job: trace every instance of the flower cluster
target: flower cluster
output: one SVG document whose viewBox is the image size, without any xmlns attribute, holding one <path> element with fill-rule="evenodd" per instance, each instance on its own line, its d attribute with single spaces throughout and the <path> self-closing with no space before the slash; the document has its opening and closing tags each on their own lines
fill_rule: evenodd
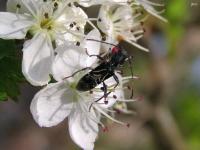
<svg viewBox="0 0 200 150">
<path fill-rule="evenodd" d="M 113 52 L 110 50 L 122 41 L 129 43 L 142 50 L 147 51 L 149 50 L 136 42 L 144 35 L 143 23 L 150 14 L 164 21 L 167 21 L 160 15 L 164 10 L 158 11 L 156 7 L 163 8 L 163 4 L 154 3 L 148 0 L 7 0 L 7 12 L 0 12 L 0 38 L 7 39 L 21 39 L 25 40 L 23 47 L 22 71 L 28 82 L 35 86 L 46 86 L 35 95 L 30 106 L 31 112 L 35 121 L 42 127 L 50 127 L 56 125 L 68 117 L 69 129 L 70 136 L 75 143 L 84 149 L 90 150 L 94 148 L 94 143 L 98 135 L 99 125 L 104 131 L 108 130 L 101 120 L 101 116 L 104 116 L 111 120 L 120 124 L 129 126 L 130 125 L 115 119 L 113 115 L 116 111 L 127 113 L 132 113 L 128 110 L 125 103 L 135 101 L 132 99 L 125 99 L 124 92 L 124 84 L 135 77 L 132 76 L 124 77 L 115 71 L 115 77 L 110 76 L 107 80 L 102 79 L 100 83 L 95 83 L 96 85 L 91 90 L 83 91 L 77 89 L 77 85 L 81 79 L 93 69 L 101 63 L 104 56 L 109 56 Z M 89 7 L 93 7 L 95 5 L 99 10 L 98 16 L 90 18 L 85 10 Z M 92 84 L 89 82 L 83 84 Z"/>
</svg>

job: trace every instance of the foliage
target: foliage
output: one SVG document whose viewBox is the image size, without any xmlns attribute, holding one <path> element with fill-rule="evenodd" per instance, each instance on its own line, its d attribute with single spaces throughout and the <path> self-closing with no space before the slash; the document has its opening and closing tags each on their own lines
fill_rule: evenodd
<svg viewBox="0 0 200 150">
<path fill-rule="evenodd" d="M 8 99 L 9 97 L 13 99 L 14 100 L 16 100 L 18 95 L 19 95 L 19 83 L 23 81 L 23 77 L 21 73 L 21 59 L 16 49 L 15 42 L 12 40 L 4 40 L 0 39 L 0 101 L 3 101 Z"/>
</svg>

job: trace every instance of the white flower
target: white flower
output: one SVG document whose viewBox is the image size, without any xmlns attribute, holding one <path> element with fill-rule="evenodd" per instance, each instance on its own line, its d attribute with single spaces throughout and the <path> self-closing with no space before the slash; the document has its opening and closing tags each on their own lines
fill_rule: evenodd
<svg viewBox="0 0 200 150">
<path fill-rule="evenodd" d="M 12 12 L 0 12 L 0 38 L 9 39 L 24 39 L 28 31 L 33 37 L 33 38 L 28 41 L 24 44 L 23 53 L 23 58 L 22 67 L 24 75 L 30 83 L 37 86 L 40 85 L 44 85 L 48 83 L 50 79 L 49 75 L 51 72 L 51 66 L 54 56 L 52 42 L 55 41 L 57 45 L 62 43 L 67 40 L 68 41 L 80 41 L 84 36 L 84 27 L 88 19 L 87 16 L 81 8 L 77 7 L 70 3 L 66 2 L 61 3 L 61 2 L 58 3 L 50 1 L 45 2 L 41 1 L 33 0 L 9 0 L 7 4 L 8 9 Z M 16 13 L 13 12 L 16 11 Z"/>
<path fill-rule="evenodd" d="M 156 17 L 160 19 L 165 22 L 169 22 L 163 17 L 159 15 L 161 14 L 165 11 L 164 10 L 158 11 L 153 7 L 163 7 L 166 5 L 162 4 L 161 4 L 149 1 L 150 0 L 135 0 L 129 3 L 133 6 L 140 6 L 144 8 L 147 12 Z"/>
<path fill-rule="evenodd" d="M 133 12 L 131 8 L 131 7 L 124 5 L 117 5 L 115 4 L 111 5 L 103 5 L 100 9 L 97 25 L 101 30 L 103 32 L 109 37 L 110 37 L 118 41 L 124 40 L 128 42 L 142 50 L 147 51 L 149 50 L 137 44 L 137 40 L 143 36 L 144 30 L 139 26 L 141 26 L 141 22 L 137 19 L 139 18 L 141 14 L 137 14 L 134 16 L 133 17 Z"/>
<path fill-rule="evenodd" d="M 87 71 L 83 71 L 74 75 L 73 77 L 62 80 L 56 83 L 51 83 L 49 84 L 35 95 L 31 103 L 30 109 L 34 119 L 41 127 L 50 127 L 56 125 L 68 117 L 69 131 L 71 137 L 74 142 L 83 149 L 90 150 L 94 148 L 94 143 L 97 137 L 99 129 L 98 130 L 98 125 L 106 129 L 100 119 L 101 113 L 114 121 L 121 123 L 110 116 L 107 112 L 109 112 L 108 108 L 112 106 L 116 102 L 116 98 L 112 96 L 114 95 L 120 98 L 122 97 L 122 89 L 112 89 L 117 82 L 112 78 L 110 78 L 105 81 L 108 87 L 108 92 L 111 92 L 106 99 L 107 100 L 106 104 L 103 97 L 104 93 L 100 88 L 104 85 L 99 85 L 90 91 L 82 92 L 77 90 L 76 86 L 78 82 Z M 90 57 L 86 54 L 85 50 L 79 47 L 70 45 L 72 46 L 66 46 L 67 50 L 63 52 L 63 46 L 59 46 L 57 49 L 58 54 L 55 63 L 58 64 L 58 59 L 60 65 L 63 66 L 62 70 L 68 70 L 65 72 L 60 72 L 61 70 L 57 69 L 58 73 L 64 74 L 66 73 L 68 74 L 78 70 L 82 69 L 83 66 L 91 67 L 96 60 Z M 93 50 L 96 54 L 100 51 L 97 47 L 97 51 Z M 92 50 L 88 47 L 89 54 Z M 121 81 L 121 77 L 118 75 L 119 80 Z M 90 46 L 92 41 L 88 41 Z M 75 55 L 81 59 L 76 59 Z M 57 76 L 58 80 L 61 76 Z M 66 65 L 62 65 L 63 62 Z M 97 59 L 96 57 L 93 58 Z"/>
<path fill-rule="evenodd" d="M 100 113 L 111 119 L 115 121 L 112 117 L 107 114 L 106 109 L 101 106 L 106 105 L 103 107 L 112 106 L 114 98 L 107 98 L 108 102 L 112 104 L 105 104 L 100 102 L 99 103 L 93 103 L 94 97 L 99 98 L 103 96 L 103 91 L 96 91 L 97 95 L 96 96 L 95 91 L 92 95 L 90 92 L 79 92 L 75 87 L 75 82 L 60 81 L 62 82 L 52 83 L 48 84 L 48 85 L 36 94 L 31 103 L 31 112 L 35 121 L 42 127 L 49 127 L 54 126 L 61 122 L 68 116 L 69 132 L 71 137 L 73 141 L 83 149 L 93 149 L 95 140 L 96 140 L 98 133 L 98 125 L 100 125 L 104 130 L 105 126 L 100 122 Z M 111 92 L 115 95 L 121 95 L 116 92 Z M 97 88 L 93 91 L 98 90 Z M 110 82 L 105 82 L 108 84 Z"/>
<path fill-rule="evenodd" d="M 33 116 L 35 121 L 42 127 L 49 127 L 54 126 L 61 122 L 67 117 L 69 118 L 69 129 L 70 135 L 74 142 L 84 149 L 93 149 L 94 143 L 98 133 L 98 123 L 99 117 L 94 111 L 92 107 L 89 112 L 89 107 L 90 103 L 86 101 L 90 98 L 83 94 L 79 94 L 75 89 L 72 84 L 66 82 L 62 82 L 48 84 L 47 86 L 36 94 L 31 103 L 31 112 Z"/>
</svg>

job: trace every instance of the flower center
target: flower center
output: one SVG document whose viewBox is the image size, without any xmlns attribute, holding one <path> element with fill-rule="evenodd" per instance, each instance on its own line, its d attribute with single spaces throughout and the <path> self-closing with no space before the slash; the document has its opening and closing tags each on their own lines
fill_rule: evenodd
<svg viewBox="0 0 200 150">
<path fill-rule="evenodd" d="M 76 82 L 72 82 L 70 85 L 71 89 L 76 90 L 76 87 L 77 83 Z"/>
<path fill-rule="evenodd" d="M 76 82 L 72 82 L 69 87 L 70 87 L 70 89 L 72 93 L 73 99 L 72 97 L 73 101 L 74 102 L 78 102 L 79 100 L 79 93 L 76 88 L 77 83 Z"/>
<path fill-rule="evenodd" d="M 49 18 L 49 14 L 47 12 L 46 14 L 45 12 L 44 17 L 41 21 L 40 23 L 40 27 L 43 29 L 51 30 L 53 25 L 53 22 L 51 18 Z"/>
<path fill-rule="evenodd" d="M 54 26 L 55 22 L 51 17 L 50 17 L 48 13 L 44 13 L 44 14 L 41 19 L 38 19 L 38 21 L 35 25 L 34 24 L 30 30 L 31 35 L 35 35 L 38 31 L 41 32 L 41 30 L 48 32 L 51 38 L 52 37 L 53 39 L 53 32 L 52 32 L 55 25 Z"/>
</svg>

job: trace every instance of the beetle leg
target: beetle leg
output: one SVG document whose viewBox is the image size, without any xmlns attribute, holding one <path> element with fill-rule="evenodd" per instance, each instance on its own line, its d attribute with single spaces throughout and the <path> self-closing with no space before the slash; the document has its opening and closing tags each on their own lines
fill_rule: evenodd
<svg viewBox="0 0 200 150">
<path fill-rule="evenodd" d="M 107 99 L 106 101 L 107 95 L 107 84 L 106 86 L 105 82 L 103 82 L 104 95 L 104 102 L 107 103 Z"/>
<path fill-rule="evenodd" d="M 90 55 L 87 50 L 86 48 L 86 54 L 90 57 L 97 57 L 99 59 L 103 61 L 104 60 L 103 57 L 102 57 L 99 55 Z"/>
<path fill-rule="evenodd" d="M 107 93 L 98 99 L 93 102 L 89 107 L 89 112 L 91 110 L 93 103 L 97 103 L 98 102 L 102 99 L 106 97 L 108 97 L 108 96 L 111 92 L 111 91 Z"/>
</svg>

